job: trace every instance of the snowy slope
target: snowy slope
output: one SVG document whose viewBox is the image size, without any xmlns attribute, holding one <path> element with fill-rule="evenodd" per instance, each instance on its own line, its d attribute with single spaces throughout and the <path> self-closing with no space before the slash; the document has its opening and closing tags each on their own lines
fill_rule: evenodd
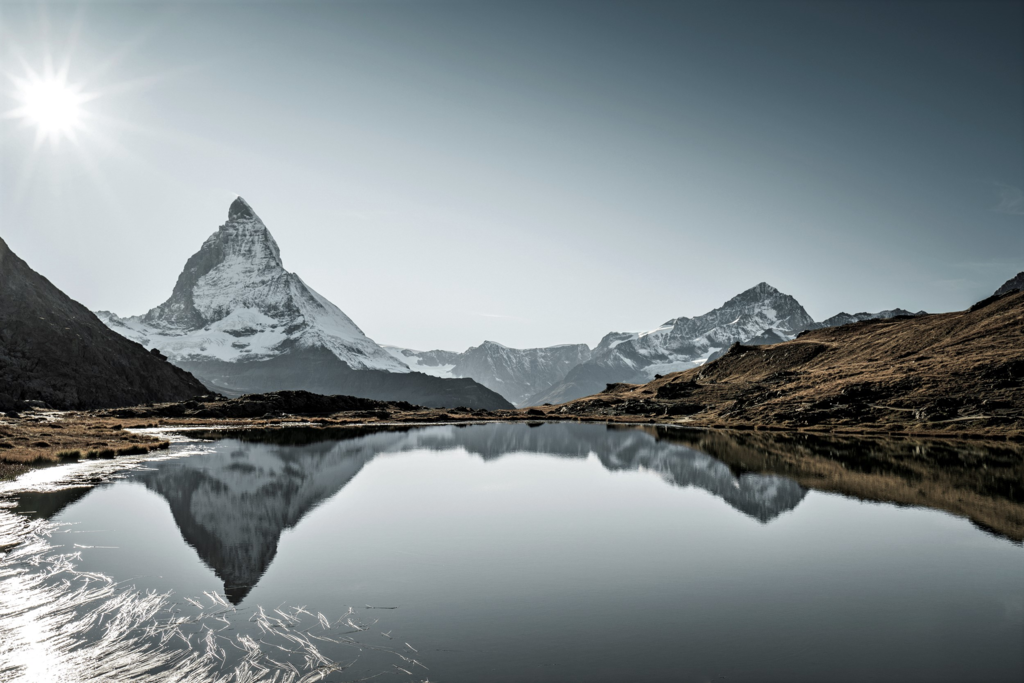
<svg viewBox="0 0 1024 683">
<path fill-rule="evenodd" d="M 387 345 L 383 345 L 384 349 L 401 362 L 406 365 L 413 371 L 444 378 L 452 378 L 458 376 L 452 373 L 460 353 L 438 350 L 424 352 Z"/>
<path fill-rule="evenodd" d="M 267 227 L 240 196 L 230 205 L 228 221 L 217 230 L 187 262 L 168 300 L 145 314 L 124 319 L 103 310 L 96 314 L 112 329 L 150 349 L 157 348 L 174 362 L 215 360 L 233 362 L 270 359 L 298 348 L 326 348 L 353 370 L 374 369 L 407 374 L 410 368 L 367 337 L 340 309 L 307 286 L 299 276 L 284 269 L 279 249 Z"/>
</svg>

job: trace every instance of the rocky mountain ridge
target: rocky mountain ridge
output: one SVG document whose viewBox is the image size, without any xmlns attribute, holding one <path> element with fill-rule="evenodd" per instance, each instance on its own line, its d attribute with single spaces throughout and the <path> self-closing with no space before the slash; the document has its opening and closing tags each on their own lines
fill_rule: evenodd
<svg viewBox="0 0 1024 683">
<path fill-rule="evenodd" d="M 394 347 L 384 347 L 398 358 L 412 367 L 437 376 L 472 378 L 517 405 L 521 405 L 534 394 L 548 388 L 564 378 L 572 368 L 590 359 L 592 350 L 585 344 L 568 344 L 542 348 L 514 349 L 492 341 L 486 341 L 461 353 L 437 350 L 422 352 Z"/>
<path fill-rule="evenodd" d="M 887 319 L 904 315 L 923 315 L 897 308 L 873 313 L 839 314 L 816 323 L 795 298 L 763 282 L 732 298 L 721 306 L 701 316 L 675 318 L 648 332 L 612 332 L 607 334 L 593 350 L 583 344 L 514 350 L 491 340 L 461 353 L 443 350 L 421 351 L 385 346 L 395 357 L 416 370 L 441 377 L 469 377 L 493 390 L 520 407 L 549 403 L 556 404 L 597 393 L 610 383 L 643 383 L 659 376 L 690 369 L 722 356 L 734 342 L 752 346 L 776 344 L 791 339 L 803 331 L 874 319 Z"/>
<path fill-rule="evenodd" d="M 1024 271 L 1022 271 L 999 287 L 994 294 L 996 296 L 1001 296 L 1014 291 L 1024 290 Z"/>
</svg>

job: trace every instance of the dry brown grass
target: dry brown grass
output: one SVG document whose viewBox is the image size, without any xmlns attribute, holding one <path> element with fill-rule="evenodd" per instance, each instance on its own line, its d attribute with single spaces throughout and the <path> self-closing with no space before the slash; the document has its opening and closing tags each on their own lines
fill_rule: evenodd
<svg viewBox="0 0 1024 683">
<path fill-rule="evenodd" d="M 16 417 L 0 417 L 0 479 L 9 479 L 22 473 L 30 466 L 48 465 L 88 458 L 118 457 L 122 455 L 143 454 L 156 449 L 167 448 L 168 442 L 151 436 L 135 434 L 124 430 L 120 421 L 98 419 L 89 413 L 36 411 L 27 411 Z"/>
</svg>

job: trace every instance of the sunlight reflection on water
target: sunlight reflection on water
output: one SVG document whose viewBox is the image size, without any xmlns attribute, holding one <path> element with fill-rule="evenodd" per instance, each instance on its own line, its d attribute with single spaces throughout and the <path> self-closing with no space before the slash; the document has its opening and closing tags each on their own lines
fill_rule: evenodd
<svg viewBox="0 0 1024 683">
<path fill-rule="evenodd" d="M 404 643 L 396 647 L 365 644 L 356 639 L 379 625 L 378 613 L 352 608 L 334 619 L 300 605 L 239 610 L 213 589 L 199 596 L 178 597 L 169 591 L 141 590 L 128 582 L 118 583 L 104 574 L 78 570 L 83 545 L 72 553 L 51 543 L 53 534 L 65 525 L 13 512 L 14 503 L 0 502 L 0 681 L 107 681 L 111 680 L 257 682 L 289 683 L 320 680 L 333 672 L 343 672 L 357 665 L 361 678 L 384 671 L 426 670 L 413 649 Z M 204 453 L 210 449 L 190 443 L 156 457 L 120 458 L 115 461 L 89 461 L 31 472 L 16 483 L 19 490 L 49 491 L 99 480 L 110 481 L 146 464 Z"/>
</svg>

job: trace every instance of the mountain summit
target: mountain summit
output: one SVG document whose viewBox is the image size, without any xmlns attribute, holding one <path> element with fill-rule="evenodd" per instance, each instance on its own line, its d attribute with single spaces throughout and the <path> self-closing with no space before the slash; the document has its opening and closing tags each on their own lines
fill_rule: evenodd
<svg viewBox="0 0 1024 683">
<path fill-rule="evenodd" d="M 255 213 L 247 202 L 239 195 L 232 203 L 229 208 L 229 220 L 240 219 L 252 219 L 259 220 Z"/>
<path fill-rule="evenodd" d="M 190 371 L 210 388 L 230 395 L 294 389 L 326 394 L 343 394 L 383 400 L 403 400 L 431 407 L 509 408 L 510 403 L 471 379 L 443 379 L 416 372 L 370 339 L 345 313 L 284 267 L 279 247 L 265 224 L 245 200 L 238 196 L 230 205 L 227 219 L 187 261 L 168 300 L 142 315 L 124 318 L 103 310 L 97 314 L 110 328 L 150 349 L 159 349 L 172 363 Z"/>
<path fill-rule="evenodd" d="M 243 360 L 266 360 L 296 348 L 325 348 L 353 369 L 379 369 L 391 372 L 407 373 L 410 369 L 366 336 L 340 309 L 307 286 L 298 275 L 285 271 L 278 246 L 268 228 L 241 196 L 231 203 L 227 220 L 186 263 L 168 300 L 141 316 L 121 318 L 104 311 L 99 314 L 111 328 L 151 348 L 158 348 L 173 361 L 218 360 L 232 362 Z"/>
</svg>

